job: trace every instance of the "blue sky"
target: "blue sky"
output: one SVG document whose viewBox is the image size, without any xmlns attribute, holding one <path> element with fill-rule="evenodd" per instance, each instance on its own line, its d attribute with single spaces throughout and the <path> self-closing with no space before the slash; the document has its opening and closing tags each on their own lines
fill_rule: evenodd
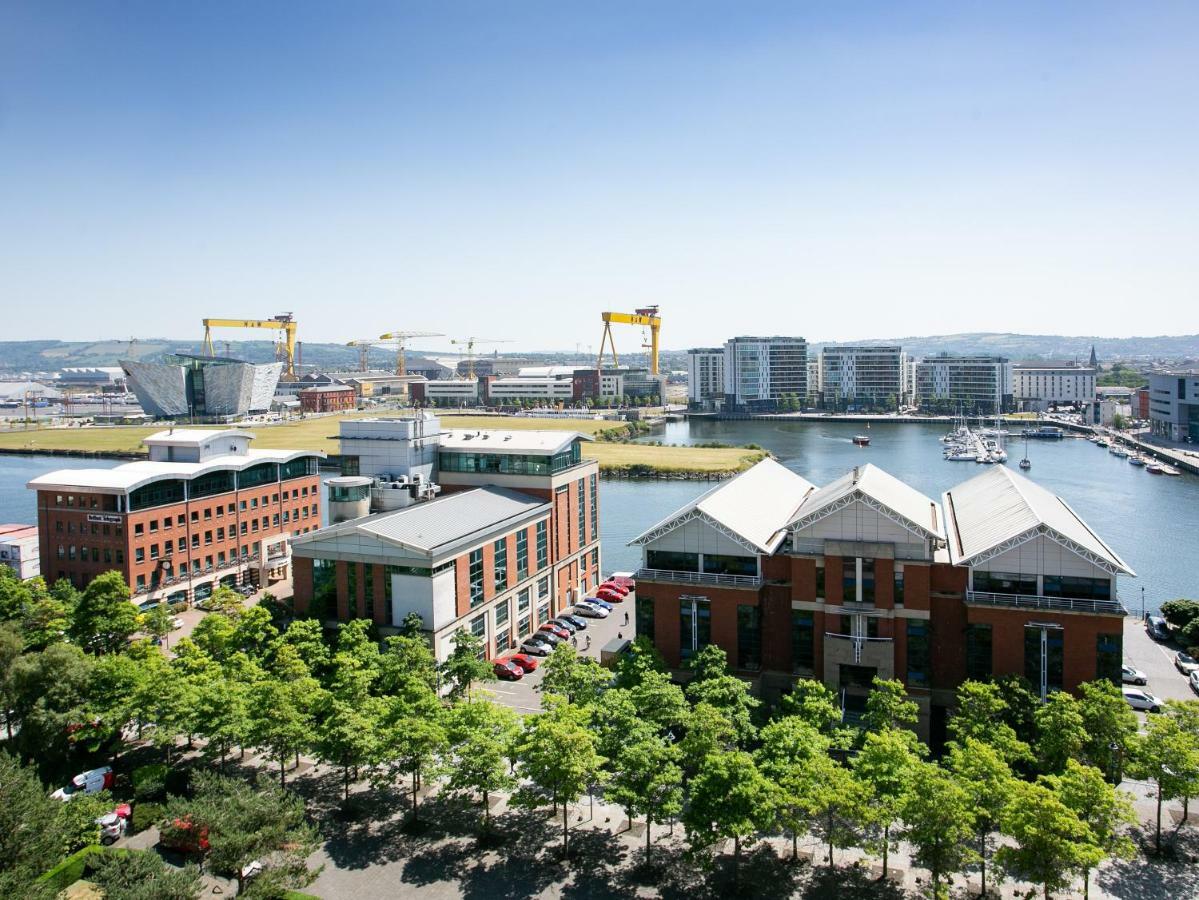
<svg viewBox="0 0 1199 900">
<path fill-rule="evenodd" d="M 1199 3 L 547 3 L 0 2 L 0 292 L 6 297 L 5 338 L 199 337 L 201 316 L 298 315 L 302 340 L 347 340 L 401 327 L 514 340 L 509 350 L 599 346 L 599 311 L 660 303 L 667 348 L 714 343 L 734 333 L 787 333 L 828 340 L 985 330 L 1113 335 L 1196 332 L 1199 319 Z"/>
</svg>

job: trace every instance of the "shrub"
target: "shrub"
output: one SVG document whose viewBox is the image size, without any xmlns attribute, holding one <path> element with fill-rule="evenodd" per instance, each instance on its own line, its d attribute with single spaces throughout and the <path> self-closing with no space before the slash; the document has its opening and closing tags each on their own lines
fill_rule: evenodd
<svg viewBox="0 0 1199 900">
<path fill-rule="evenodd" d="M 1178 628 L 1183 629 L 1199 616 L 1199 602 L 1187 599 L 1177 599 L 1163 603 L 1161 609 L 1162 616 L 1172 625 Z"/>
<path fill-rule="evenodd" d="M 150 764 L 138 768 L 133 771 L 131 780 L 134 790 L 134 799 L 138 801 L 161 799 L 166 793 L 166 780 L 170 769 L 164 764 Z"/>
<path fill-rule="evenodd" d="M 165 807 L 159 803 L 144 802 L 133 805 L 130 828 L 133 833 L 138 833 L 158 824 L 165 818 Z"/>
<path fill-rule="evenodd" d="M 98 845 L 89 845 L 65 858 L 37 880 L 44 885 L 55 895 L 64 890 L 82 877 L 89 857 L 104 852 L 104 848 Z"/>
</svg>

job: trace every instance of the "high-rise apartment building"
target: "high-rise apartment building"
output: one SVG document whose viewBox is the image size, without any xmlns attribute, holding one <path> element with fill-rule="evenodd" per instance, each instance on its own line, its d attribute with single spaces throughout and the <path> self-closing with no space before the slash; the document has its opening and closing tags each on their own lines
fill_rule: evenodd
<svg viewBox="0 0 1199 900">
<path fill-rule="evenodd" d="M 695 348 L 688 350 L 687 364 L 688 378 L 688 403 L 690 407 L 698 409 L 710 408 L 724 400 L 724 372 L 725 354 L 723 348 Z"/>
<path fill-rule="evenodd" d="M 1023 409 L 1041 412 L 1046 411 L 1052 406 L 1069 404 L 1082 407 L 1093 404 L 1096 398 L 1096 369 L 1071 362 L 1049 362 L 1022 362 L 1013 366 L 1013 393 L 1015 402 Z"/>
<path fill-rule="evenodd" d="M 915 403 L 926 410 L 950 413 L 962 412 L 975 415 L 994 415 L 1012 408 L 1012 367 L 1010 361 L 1003 357 L 978 355 L 959 356 L 939 355 L 920 360 L 915 366 Z"/>
<path fill-rule="evenodd" d="M 766 337 L 739 336 L 727 341 L 724 348 L 724 390 L 726 407 L 747 411 L 770 411 L 778 408 L 782 399 L 794 397 L 801 401 L 808 395 L 807 341 L 801 337 L 778 336 Z"/>
<path fill-rule="evenodd" d="M 894 411 L 904 396 L 905 356 L 900 346 L 826 346 L 821 353 L 821 394 L 824 408 L 837 410 L 886 409 Z"/>
</svg>

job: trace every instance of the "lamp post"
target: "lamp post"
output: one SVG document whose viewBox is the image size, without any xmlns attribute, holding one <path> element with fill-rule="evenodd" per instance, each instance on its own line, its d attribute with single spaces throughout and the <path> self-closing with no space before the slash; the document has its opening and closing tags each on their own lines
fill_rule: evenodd
<svg viewBox="0 0 1199 900">
<path fill-rule="evenodd" d="M 1142 584 L 1141 589 L 1142 622 L 1146 619 L 1145 607 L 1145 588 Z"/>
</svg>

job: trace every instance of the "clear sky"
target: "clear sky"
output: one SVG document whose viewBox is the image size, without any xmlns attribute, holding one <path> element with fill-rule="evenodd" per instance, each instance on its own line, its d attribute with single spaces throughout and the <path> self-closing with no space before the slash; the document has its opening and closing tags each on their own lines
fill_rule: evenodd
<svg viewBox="0 0 1199 900">
<path fill-rule="evenodd" d="M 346 340 L 400 328 L 513 340 L 508 350 L 599 346 L 599 311 L 660 303 L 667 348 L 715 343 L 734 333 L 788 333 L 828 341 L 974 330 L 1116 335 L 1199 331 L 1199 3 L 993 2 L 496 2 L 77 2 L 0 0 L 0 338 L 199 337 L 201 316 L 259 317 L 294 310 L 303 340 Z"/>
</svg>

